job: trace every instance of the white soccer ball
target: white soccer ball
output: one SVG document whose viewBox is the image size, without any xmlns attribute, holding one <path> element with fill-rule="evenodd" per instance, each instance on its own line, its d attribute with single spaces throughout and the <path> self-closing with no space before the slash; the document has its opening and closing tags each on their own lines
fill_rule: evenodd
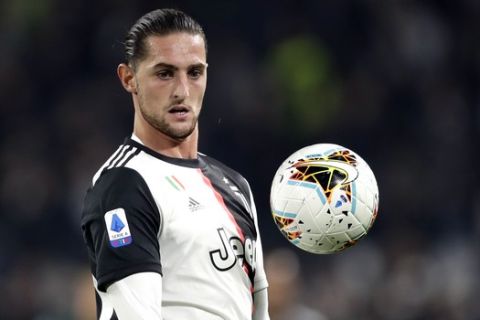
<svg viewBox="0 0 480 320">
<path fill-rule="evenodd" d="M 378 211 L 379 195 L 378 188 L 374 174 L 366 162 L 356 153 L 344 147 L 334 144 L 315 144 L 301 149 L 291 155 L 281 164 L 274 177 L 271 188 L 270 203 L 274 220 L 281 233 L 294 245 L 308 252 L 318 254 L 325 254 L 337 252 L 353 245 L 360 239 L 365 236 L 375 221 Z"/>
</svg>

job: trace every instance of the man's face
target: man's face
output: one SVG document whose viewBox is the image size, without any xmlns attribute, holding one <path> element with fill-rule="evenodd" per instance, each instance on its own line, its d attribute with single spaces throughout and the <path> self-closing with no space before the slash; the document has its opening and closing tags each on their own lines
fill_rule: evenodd
<svg viewBox="0 0 480 320">
<path fill-rule="evenodd" d="M 138 108 L 140 113 L 148 124 L 174 140 L 185 140 L 196 128 L 206 87 L 207 71 L 205 44 L 202 36 L 185 33 L 173 33 L 165 36 L 150 36 L 145 39 L 146 56 L 136 64 L 135 74 Z"/>
</svg>

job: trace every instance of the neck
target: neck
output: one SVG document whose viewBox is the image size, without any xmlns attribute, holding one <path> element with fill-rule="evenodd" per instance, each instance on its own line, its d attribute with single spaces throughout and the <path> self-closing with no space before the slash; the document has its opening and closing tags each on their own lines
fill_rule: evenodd
<svg viewBox="0 0 480 320">
<path fill-rule="evenodd" d="M 135 119 L 133 132 L 141 141 L 145 146 L 161 154 L 171 157 L 185 159 L 197 159 L 198 143 L 198 124 L 190 136 L 182 140 L 177 140 L 170 137 L 161 132 L 149 125 L 140 125 L 137 119 Z"/>
</svg>

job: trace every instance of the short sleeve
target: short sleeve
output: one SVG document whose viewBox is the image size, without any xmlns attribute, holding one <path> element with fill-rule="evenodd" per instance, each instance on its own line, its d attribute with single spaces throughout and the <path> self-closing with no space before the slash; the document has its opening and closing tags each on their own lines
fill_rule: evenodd
<svg viewBox="0 0 480 320">
<path fill-rule="evenodd" d="M 138 172 L 129 168 L 121 167 L 109 170 L 103 173 L 96 182 L 94 186 L 88 190 L 85 200 L 82 216 L 82 229 L 84 238 L 90 257 L 92 272 L 97 281 L 98 289 L 105 292 L 107 287 L 112 283 L 132 274 L 142 272 L 153 272 L 162 273 L 158 239 L 157 237 L 160 226 L 160 213 L 146 182 Z"/>
</svg>

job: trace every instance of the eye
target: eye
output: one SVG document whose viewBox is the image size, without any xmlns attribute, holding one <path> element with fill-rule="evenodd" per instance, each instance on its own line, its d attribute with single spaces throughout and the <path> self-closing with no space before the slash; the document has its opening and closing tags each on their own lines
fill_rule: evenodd
<svg viewBox="0 0 480 320">
<path fill-rule="evenodd" d="M 170 70 L 160 70 L 155 73 L 155 74 L 159 79 L 166 80 L 171 79 L 173 76 L 173 72 Z"/>
<path fill-rule="evenodd" d="M 199 68 L 192 68 L 188 73 L 191 78 L 196 79 L 197 79 L 203 75 L 203 69 Z"/>
</svg>

